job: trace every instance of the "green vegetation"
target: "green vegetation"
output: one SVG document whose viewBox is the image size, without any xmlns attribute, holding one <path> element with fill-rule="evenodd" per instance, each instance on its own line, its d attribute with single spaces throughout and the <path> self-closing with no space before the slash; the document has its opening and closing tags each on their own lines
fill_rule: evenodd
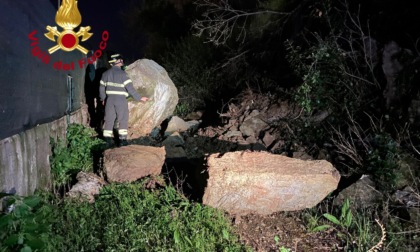
<svg viewBox="0 0 420 252">
<path fill-rule="evenodd" d="M 345 54 L 331 38 L 324 39 L 317 37 L 317 41 L 310 48 L 302 48 L 301 46 L 295 45 L 290 41 L 286 41 L 285 45 L 288 51 L 287 56 L 297 75 L 302 76 L 302 83 L 297 89 L 295 95 L 295 100 L 306 112 L 310 114 L 315 110 L 321 110 L 330 109 L 336 112 L 340 110 L 344 107 L 353 106 L 355 102 L 363 97 L 358 97 L 359 93 L 355 92 L 352 81 L 346 73 L 347 66 L 344 56 Z"/>
<path fill-rule="evenodd" d="M 52 150 L 52 156 L 50 157 L 51 169 L 54 187 L 57 189 L 66 185 L 70 182 L 72 178 L 76 176 L 78 172 L 83 171 L 87 172 L 89 171 L 93 171 L 94 167 L 94 162 L 93 154 L 103 149 L 105 145 L 104 141 L 96 137 L 95 131 L 91 128 L 85 127 L 79 124 L 70 124 L 67 129 L 66 136 L 66 140 L 59 139 L 55 141 L 51 138 Z"/>
<path fill-rule="evenodd" d="M 68 201 L 63 202 L 60 213 L 56 217 L 54 226 L 59 234 L 63 237 L 63 242 L 52 246 L 62 248 L 66 251 L 95 251 L 99 250 L 112 251 L 207 251 L 219 251 L 224 249 L 230 251 L 242 251 L 243 247 L 239 245 L 237 237 L 233 233 L 228 221 L 221 213 L 211 208 L 190 202 L 184 198 L 171 186 L 151 191 L 145 189 L 142 183 L 114 185 L 106 186 L 93 204 Z"/>
<path fill-rule="evenodd" d="M 16 195 L 0 194 L 0 199 L 4 198 L 6 203 L 5 205 L 6 213 L 0 213 L 0 251 L 4 252 L 9 251 L 19 251 L 23 252 L 34 251 L 43 251 L 43 249 L 54 236 L 51 227 L 52 220 L 51 215 L 52 209 L 43 205 L 41 202 L 41 198 L 37 196 L 21 197 Z"/>
<path fill-rule="evenodd" d="M 4 198 L 6 211 L 0 214 L 0 252 L 19 251 L 25 252 L 30 251 L 247 251 L 246 247 L 241 244 L 231 225 L 230 220 L 220 211 L 200 204 L 191 202 L 170 185 L 156 189 L 146 189 L 147 179 L 135 183 L 117 184 L 111 184 L 102 188 L 94 203 L 83 202 L 78 199 L 64 198 L 59 194 L 47 192 L 41 192 L 29 197 L 21 197 L 16 195 L 2 194 L 0 198 Z M 54 145 L 54 154 L 51 161 L 54 166 L 54 177 L 56 187 L 70 182 L 71 176 L 80 171 L 93 171 L 92 152 L 102 147 L 102 141 L 94 138 L 92 130 L 81 125 L 73 124 L 68 127 L 66 140 L 59 140 L 60 145 Z"/>
<path fill-rule="evenodd" d="M 353 251 L 364 252 L 375 246 L 379 246 L 382 247 L 387 235 L 383 229 L 382 231 L 383 226 L 378 221 L 376 227 L 373 220 L 368 217 L 370 215 L 366 212 L 360 212 L 353 214 L 350 201 L 346 199 L 340 209 L 338 208 L 334 208 L 331 213 L 323 213 L 321 218 L 315 213 L 310 213 L 306 215 L 306 221 L 311 232 L 328 232 L 332 230 L 336 233 L 336 235 L 342 239 L 345 251 Z"/>
<path fill-rule="evenodd" d="M 9 205 L 14 204 L 15 208 L 10 213 L 2 214 L 0 218 L 0 226 L 2 231 L 0 235 L 1 246 L 0 251 L 12 251 L 21 248 L 25 251 L 246 251 L 245 247 L 238 242 L 238 238 L 224 214 L 212 208 L 196 203 L 191 203 L 171 186 L 153 190 L 146 189 L 143 182 L 128 184 L 112 184 L 104 187 L 94 204 L 68 199 L 60 200 L 45 196 L 34 196 L 23 198 L 9 197 Z"/>
<path fill-rule="evenodd" d="M 343 229 L 348 229 L 353 223 L 353 215 L 350 209 L 350 204 L 349 200 L 346 200 L 343 205 L 341 209 L 340 217 L 338 218 L 333 215 L 328 213 L 324 213 L 323 216 L 324 217 L 332 223 Z M 331 225 L 326 224 L 313 228 L 312 231 L 314 232 L 323 230 L 327 229 L 331 227 Z"/>
<path fill-rule="evenodd" d="M 395 190 L 395 187 L 398 174 L 398 170 L 399 166 L 398 163 L 400 159 L 399 154 L 400 151 L 395 140 L 394 140 L 387 134 L 383 134 L 379 135 L 375 135 L 372 141 L 372 149 L 368 154 L 366 163 L 367 171 L 374 175 L 374 179 L 379 189 L 386 191 L 390 191 Z"/>
<path fill-rule="evenodd" d="M 283 246 L 279 247 L 279 252 L 290 252 L 291 250 L 287 248 L 286 248 Z M 276 245 L 276 246 L 280 246 L 280 239 L 278 236 L 275 236 L 274 238 Z"/>
</svg>

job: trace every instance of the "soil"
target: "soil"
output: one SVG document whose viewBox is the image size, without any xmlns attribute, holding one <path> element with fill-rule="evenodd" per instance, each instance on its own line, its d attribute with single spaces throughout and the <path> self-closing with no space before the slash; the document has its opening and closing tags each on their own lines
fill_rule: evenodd
<svg viewBox="0 0 420 252">
<path fill-rule="evenodd" d="M 314 233 L 307 230 L 305 223 L 301 218 L 303 212 L 279 212 L 267 216 L 255 215 L 249 215 L 238 217 L 233 217 L 233 223 L 236 228 L 242 242 L 257 251 L 271 252 L 272 251 L 282 251 L 281 248 L 290 249 L 287 251 L 341 251 L 340 240 L 332 230 Z"/>
</svg>

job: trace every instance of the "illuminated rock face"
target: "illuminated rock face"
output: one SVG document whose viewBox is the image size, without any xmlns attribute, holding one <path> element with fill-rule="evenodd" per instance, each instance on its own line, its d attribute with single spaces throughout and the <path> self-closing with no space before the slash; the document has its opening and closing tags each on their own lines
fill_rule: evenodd
<svg viewBox="0 0 420 252">
<path fill-rule="evenodd" d="M 134 87 L 138 91 L 141 96 L 145 96 L 150 98 L 149 102 L 143 103 L 129 101 L 129 128 L 128 137 L 131 139 L 147 135 L 156 127 L 160 125 L 167 118 L 172 115 L 178 102 L 178 93 L 177 89 L 172 81 L 169 77 L 165 69 L 152 60 L 144 59 L 140 59 L 126 67 L 126 71 L 130 78 L 132 79 Z"/>
<path fill-rule="evenodd" d="M 229 152 L 219 158 L 219 154 L 211 154 L 207 160 L 209 176 L 203 199 L 204 204 L 225 210 L 230 213 L 239 215 L 252 213 L 261 214 L 269 214 L 280 211 L 293 211 L 312 207 L 321 201 L 330 193 L 337 188 L 340 177 L 339 172 L 328 162 L 324 160 L 308 161 L 262 152 Z"/>
</svg>

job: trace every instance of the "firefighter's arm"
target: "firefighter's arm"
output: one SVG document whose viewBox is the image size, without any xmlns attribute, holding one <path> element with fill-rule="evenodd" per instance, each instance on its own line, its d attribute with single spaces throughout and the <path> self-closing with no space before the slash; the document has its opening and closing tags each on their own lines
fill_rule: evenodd
<svg viewBox="0 0 420 252">
<path fill-rule="evenodd" d="M 137 101 L 144 101 L 144 98 L 147 98 L 145 97 L 141 97 L 135 89 L 134 88 L 131 79 L 127 79 L 124 83 L 124 85 L 129 95 L 135 99 Z"/>
<path fill-rule="evenodd" d="M 106 91 L 105 93 L 106 84 L 102 79 L 100 82 L 99 93 L 100 99 L 104 105 L 104 103 L 106 98 Z"/>
</svg>

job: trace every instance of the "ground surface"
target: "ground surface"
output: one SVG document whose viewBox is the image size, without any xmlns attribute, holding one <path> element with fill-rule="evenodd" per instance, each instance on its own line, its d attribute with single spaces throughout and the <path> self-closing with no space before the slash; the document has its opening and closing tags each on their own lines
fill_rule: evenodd
<svg viewBox="0 0 420 252">
<path fill-rule="evenodd" d="M 288 213 L 282 212 L 272 214 L 267 216 L 251 215 L 233 218 L 235 226 L 242 242 L 250 246 L 256 251 L 265 251 L 263 252 L 280 251 L 282 247 L 291 251 L 342 251 L 340 241 L 333 230 L 318 232 L 310 232 L 301 218 L 303 213 L 301 212 L 290 212 Z"/>
</svg>

